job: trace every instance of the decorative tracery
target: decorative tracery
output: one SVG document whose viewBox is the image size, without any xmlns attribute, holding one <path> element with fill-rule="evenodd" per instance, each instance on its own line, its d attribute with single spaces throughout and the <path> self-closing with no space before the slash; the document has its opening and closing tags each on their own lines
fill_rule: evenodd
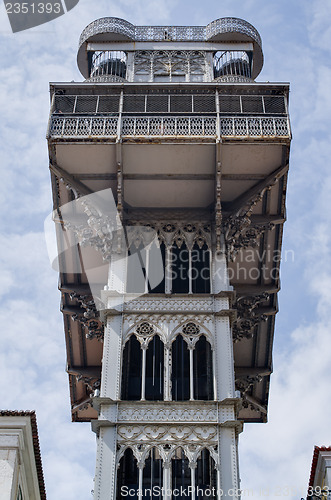
<svg viewBox="0 0 331 500">
<path fill-rule="evenodd" d="M 152 50 L 148 51 L 136 51 L 134 54 L 134 72 L 136 81 L 176 81 L 180 80 L 185 81 L 202 81 L 207 79 L 207 53 L 203 51 L 181 51 L 177 50 L 173 51 L 169 50 L 155 51 Z"/>
</svg>

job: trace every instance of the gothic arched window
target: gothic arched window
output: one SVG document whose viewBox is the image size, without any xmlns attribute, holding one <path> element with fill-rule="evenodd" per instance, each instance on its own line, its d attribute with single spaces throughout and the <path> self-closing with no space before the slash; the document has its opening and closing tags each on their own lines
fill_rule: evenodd
<svg viewBox="0 0 331 500">
<path fill-rule="evenodd" d="M 132 492 L 136 492 L 136 494 L 129 497 L 134 500 L 138 500 L 139 478 L 139 473 L 137 465 L 137 459 L 134 457 L 132 449 L 128 448 L 125 451 L 125 452 L 120 461 L 117 476 L 117 494 L 116 496 L 117 500 L 121 500 L 125 496 L 125 492 L 132 490 Z"/>
<path fill-rule="evenodd" d="M 154 500 L 162 498 L 163 472 L 162 461 L 160 454 L 157 448 L 152 448 L 147 459 L 146 458 L 143 473 L 142 491 L 143 493 L 142 498 L 147 499 Z M 156 494 L 159 492 L 161 494 Z"/>
<path fill-rule="evenodd" d="M 174 455 L 172 459 L 172 465 L 171 469 L 172 475 L 172 489 L 173 495 L 177 495 L 174 498 L 183 499 L 191 496 L 190 492 L 191 480 L 191 470 L 189 466 L 189 461 L 184 452 L 182 448 L 177 448 Z"/>
<path fill-rule="evenodd" d="M 142 367 L 142 356 L 140 343 L 134 335 L 132 335 L 126 343 L 123 354 L 122 384 L 122 389 L 121 400 L 140 400 L 141 398 L 142 383 L 141 379 Z"/>
<path fill-rule="evenodd" d="M 214 499 L 218 497 L 214 494 L 217 490 L 217 475 L 215 467 L 215 463 L 208 449 L 204 448 L 201 452 L 200 456 L 197 460 L 197 464 L 195 474 L 196 500 L 205 500 Z"/>
<path fill-rule="evenodd" d="M 178 335 L 172 345 L 172 399 L 176 401 L 190 400 L 190 357 L 187 343 L 186 342 L 181 335 Z"/>
<path fill-rule="evenodd" d="M 211 346 L 204 335 L 202 335 L 196 344 L 193 353 L 193 369 L 194 373 L 193 377 L 194 395 L 194 400 L 211 400 L 214 398 L 213 391 L 213 376 L 212 353 Z"/>
<path fill-rule="evenodd" d="M 164 384 L 164 345 L 157 334 L 155 335 L 149 343 L 146 354 L 145 388 L 145 400 L 163 400 Z"/>
<path fill-rule="evenodd" d="M 172 398 L 174 401 L 193 400 L 210 400 L 214 399 L 213 364 L 213 357 L 211 345 L 203 334 L 197 339 L 193 338 L 200 333 L 200 327 L 189 321 L 183 328 L 183 332 L 184 336 L 178 335 L 172 345 Z"/>
<path fill-rule="evenodd" d="M 137 328 L 137 334 L 142 336 L 142 344 L 138 341 L 136 336 L 132 335 L 126 343 L 123 354 L 122 383 L 121 400 L 163 400 L 164 394 L 164 345 L 157 334 L 152 336 L 155 328 L 146 322 L 142 322 Z M 148 339 L 149 335 L 152 338 Z"/>
</svg>

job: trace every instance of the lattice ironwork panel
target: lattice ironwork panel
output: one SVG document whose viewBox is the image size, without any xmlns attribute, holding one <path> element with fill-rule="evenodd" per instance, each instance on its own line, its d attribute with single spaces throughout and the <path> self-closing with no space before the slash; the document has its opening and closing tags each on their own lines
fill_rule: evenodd
<svg viewBox="0 0 331 500">
<path fill-rule="evenodd" d="M 248 118 L 247 121 L 247 125 L 248 135 L 253 136 L 262 136 L 261 121 L 259 118 Z"/>
<path fill-rule="evenodd" d="M 97 136 L 104 135 L 105 124 L 105 120 L 102 118 L 94 118 L 92 121 L 91 131 L 91 135 Z"/>
<path fill-rule="evenodd" d="M 275 122 L 273 118 L 263 118 L 262 121 L 262 134 L 267 136 L 276 135 Z"/>
<path fill-rule="evenodd" d="M 95 113 L 97 110 L 97 106 L 98 98 L 97 96 L 79 95 L 81 96 L 77 96 L 77 100 L 75 110 L 76 113 Z"/>
<path fill-rule="evenodd" d="M 289 136 L 290 134 L 288 122 L 286 118 L 275 118 L 274 120 L 275 124 L 276 134 L 279 136 Z"/>
<path fill-rule="evenodd" d="M 64 120 L 63 135 L 66 136 L 77 136 L 78 134 L 78 123 L 79 123 L 77 118 L 67 118 Z"/>
<path fill-rule="evenodd" d="M 231 136 L 244 137 L 242 136 L 257 137 L 270 136 L 277 137 L 289 137 L 290 135 L 289 125 L 286 118 L 248 117 L 230 117 L 220 119 L 220 132 L 222 136 Z"/>
<path fill-rule="evenodd" d="M 141 117 L 133 118 L 125 117 L 123 118 L 122 131 L 122 136 L 133 136 L 137 135 L 142 136 L 205 136 L 212 137 L 216 135 L 216 119 L 211 117 Z"/>
<path fill-rule="evenodd" d="M 66 138 L 67 137 L 87 137 L 91 136 L 100 137 L 108 137 L 117 135 L 117 129 L 118 119 L 116 118 L 77 117 L 69 117 L 63 118 L 53 116 L 50 126 L 49 132 L 49 136 L 53 138 L 60 137 Z"/>
<path fill-rule="evenodd" d="M 60 118 L 57 118 L 53 116 L 52 119 L 50 126 L 49 135 L 52 137 L 60 137 L 62 134 L 63 127 L 64 123 L 64 119 Z"/>
<path fill-rule="evenodd" d="M 100 113 L 118 113 L 119 111 L 119 96 L 117 95 L 110 95 L 108 96 L 100 96 L 99 100 L 98 111 Z"/>
</svg>

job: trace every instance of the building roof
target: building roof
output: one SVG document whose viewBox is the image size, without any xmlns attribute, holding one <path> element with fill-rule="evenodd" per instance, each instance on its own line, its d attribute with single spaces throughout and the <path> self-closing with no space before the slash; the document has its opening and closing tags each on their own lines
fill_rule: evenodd
<svg viewBox="0 0 331 500">
<path fill-rule="evenodd" d="M 32 430 L 32 436 L 36 468 L 37 472 L 38 480 L 40 495 L 41 500 L 46 500 L 46 492 L 44 480 L 42 464 L 40 448 L 36 415 L 35 411 L 9 410 L 0 410 L 0 416 L 7 417 L 30 417 L 31 426 Z"/>
<path fill-rule="evenodd" d="M 314 449 L 313 457 L 310 474 L 309 485 L 310 486 L 312 487 L 314 484 L 315 476 L 319 454 L 322 451 L 331 451 L 331 447 L 327 447 L 323 446 L 321 447 L 315 446 Z"/>
</svg>

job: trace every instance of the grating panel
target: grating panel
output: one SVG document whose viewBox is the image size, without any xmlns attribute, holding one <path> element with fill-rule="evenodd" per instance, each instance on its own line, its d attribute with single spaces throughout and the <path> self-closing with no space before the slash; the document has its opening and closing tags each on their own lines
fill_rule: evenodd
<svg viewBox="0 0 331 500">
<path fill-rule="evenodd" d="M 203 113 L 216 112 L 216 110 L 215 95 L 211 94 L 212 95 L 195 95 L 194 98 L 194 112 L 198 113 L 202 112 Z"/>
<path fill-rule="evenodd" d="M 127 112 L 138 113 L 145 112 L 145 95 L 126 95 L 124 96 L 123 107 L 123 112 Z"/>
<path fill-rule="evenodd" d="M 220 112 L 223 113 L 241 113 L 240 98 L 239 96 L 224 95 L 220 95 Z"/>
<path fill-rule="evenodd" d="M 147 98 L 147 112 L 155 113 L 156 112 L 160 113 L 161 112 L 168 112 L 168 103 L 169 99 L 168 95 L 148 95 Z"/>
<path fill-rule="evenodd" d="M 97 108 L 97 96 L 90 96 L 80 95 L 82 96 L 77 96 L 77 101 L 75 111 L 77 113 L 95 113 Z"/>
<path fill-rule="evenodd" d="M 286 113 L 285 102 L 285 98 L 282 96 L 264 96 L 264 100 L 265 112 L 270 114 L 274 113 L 278 114 L 284 114 Z"/>
<path fill-rule="evenodd" d="M 118 113 L 119 111 L 119 96 L 117 95 L 110 95 L 108 96 L 100 96 L 99 101 L 98 112 L 101 113 Z"/>
<path fill-rule="evenodd" d="M 262 96 L 251 96 L 245 95 L 241 97 L 242 101 L 242 110 L 244 113 L 248 113 L 252 114 L 257 113 L 263 113 L 263 109 Z"/>
<path fill-rule="evenodd" d="M 55 94 L 55 98 L 54 111 L 56 113 L 73 113 L 74 109 L 76 96 L 56 95 Z"/>
<path fill-rule="evenodd" d="M 191 113 L 192 111 L 192 96 L 190 95 L 173 95 L 171 96 L 170 105 L 170 111 L 174 113 L 175 112 L 187 112 Z"/>
</svg>

